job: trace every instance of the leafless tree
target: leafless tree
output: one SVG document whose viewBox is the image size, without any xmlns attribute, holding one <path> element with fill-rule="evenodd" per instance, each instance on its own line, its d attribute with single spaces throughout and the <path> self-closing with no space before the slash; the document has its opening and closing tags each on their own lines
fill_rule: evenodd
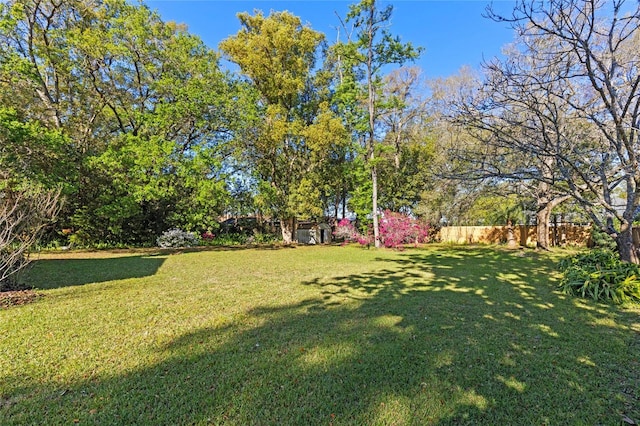
<svg viewBox="0 0 640 426">
<path fill-rule="evenodd" d="M 381 112 L 380 121 L 384 125 L 388 139 L 393 147 L 394 168 L 400 170 L 401 160 L 401 150 L 403 141 L 407 139 L 412 126 L 417 127 L 425 115 L 426 99 L 423 95 L 425 90 L 420 68 L 415 66 L 397 68 L 385 76 L 382 96 L 384 105 Z"/>
<path fill-rule="evenodd" d="M 566 194 L 557 191 L 552 184 L 556 175 L 553 156 L 532 154 L 542 142 L 538 130 L 531 132 L 526 129 L 534 126 L 535 117 L 528 113 L 528 103 L 514 89 L 512 84 L 506 85 L 500 62 L 488 63 L 484 78 L 464 69 L 458 74 L 447 79 L 432 82 L 433 100 L 440 113 L 444 125 L 453 136 L 439 138 L 441 147 L 447 160 L 439 174 L 444 177 L 480 187 L 487 185 L 493 188 L 501 188 L 501 193 L 528 194 L 537 204 L 537 246 L 545 249 L 549 249 L 549 226 L 551 210 L 569 198 Z"/>
<path fill-rule="evenodd" d="M 487 162 L 492 167 L 503 164 L 494 160 L 504 158 L 521 160 L 519 167 L 510 169 L 511 178 L 538 181 L 539 200 L 550 200 L 551 205 L 564 197 L 574 197 L 596 224 L 616 239 L 621 259 L 638 264 L 638 254 L 633 246 L 632 223 L 640 204 L 640 165 L 637 158 L 640 153 L 640 58 L 640 6 L 637 2 L 589 0 L 519 0 L 511 16 L 501 16 L 488 8 L 488 16 L 495 20 L 510 23 L 517 33 L 517 42 L 506 51 L 507 59 L 492 61 L 485 66 L 486 76 L 482 85 L 466 99 L 459 98 L 458 118 L 484 142 Z M 614 194 L 623 201 L 616 204 Z"/>
<path fill-rule="evenodd" d="M 58 213 L 60 208 L 60 190 L 47 191 L 43 190 L 27 189 L 28 190 L 0 191 L 0 290 L 6 290 L 14 288 L 17 284 L 18 275 L 29 263 L 30 251 L 38 239 L 44 227 L 52 221 Z"/>
</svg>

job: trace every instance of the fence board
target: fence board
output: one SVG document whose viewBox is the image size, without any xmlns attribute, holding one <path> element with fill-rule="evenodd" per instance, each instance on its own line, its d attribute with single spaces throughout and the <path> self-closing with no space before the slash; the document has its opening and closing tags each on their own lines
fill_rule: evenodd
<svg viewBox="0 0 640 426">
<path fill-rule="evenodd" d="M 440 229 L 439 234 L 440 242 L 463 244 L 498 244 L 507 242 L 507 226 L 448 226 Z M 560 245 L 567 245 L 584 246 L 590 244 L 590 226 L 583 226 L 567 224 L 561 224 L 556 227 L 550 226 L 550 241 L 555 241 Z M 536 236 L 537 226 L 518 225 L 514 227 L 514 234 L 519 245 L 524 246 L 534 246 L 537 240 Z M 634 235 L 640 242 L 640 229 L 634 229 Z"/>
</svg>

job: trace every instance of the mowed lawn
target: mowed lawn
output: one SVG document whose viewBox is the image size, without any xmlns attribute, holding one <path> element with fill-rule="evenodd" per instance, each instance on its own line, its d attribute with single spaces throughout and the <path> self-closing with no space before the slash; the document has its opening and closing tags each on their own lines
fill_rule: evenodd
<svg viewBox="0 0 640 426">
<path fill-rule="evenodd" d="M 43 256 L 30 272 L 30 280 L 43 294 L 35 303 L 0 310 L 0 424 L 205 425 L 386 425 L 618 425 L 640 420 L 640 308 L 622 308 L 567 297 L 557 292 L 554 265 L 563 253 L 538 253 L 531 250 L 509 251 L 498 248 L 437 246 L 403 251 L 369 250 L 358 247 L 311 247 L 220 250 L 169 253 L 71 253 Z"/>
</svg>

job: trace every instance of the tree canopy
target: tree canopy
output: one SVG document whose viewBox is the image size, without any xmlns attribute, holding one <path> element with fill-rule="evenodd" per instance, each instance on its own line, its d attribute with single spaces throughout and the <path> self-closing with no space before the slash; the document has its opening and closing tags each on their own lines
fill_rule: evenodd
<svg viewBox="0 0 640 426">
<path fill-rule="evenodd" d="M 392 6 L 369 0 L 353 3 L 344 19 L 335 18 L 344 31 L 334 44 L 288 11 L 238 13 L 239 31 L 219 43 L 219 54 L 181 25 L 164 21 L 146 6 L 122 0 L 87 1 L 11 0 L 0 4 L 0 157 L 2 188 L 60 195 L 58 220 L 47 227 L 50 240 L 65 239 L 61 229 L 69 231 L 73 245 L 153 244 L 159 234 L 171 228 L 210 233 L 216 230 L 224 214 L 264 216 L 278 222 L 285 242 L 295 242 L 298 220 L 334 221 L 354 216 L 363 232 L 370 226 L 374 244 L 380 245 L 378 217 L 386 210 L 426 218 L 439 223 L 511 221 L 524 211 L 535 211 L 539 246 L 548 249 L 550 216 L 566 201 L 616 239 L 622 260 L 639 262 L 630 231 L 640 208 L 640 145 L 640 75 L 637 58 L 640 36 L 640 7 L 627 1 L 519 0 L 510 15 L 500 16 L 489 7 L 487 17 L 511 25 L 517 37 L 500 58 L 488 59 L 478 70 L 427 82 L 417 67 L 406 67 L 422 50 L 391 33 Z M 236 65 L 224 70 L 222 56 Z"/>
<path fill-rule="evenodd" d="M 454 97 L 451 103 L 454 119 L 472 133 L 475 139 L 481 142 L 480 150 L 473 154 L 466 149 L 467 156 L 475 164 L 472 168 L 476 173 L 525 182 L 535 182 L 541 223 L 548 223 L 550 210 L 563 200 L 571 198 L 581 205 L 592 221 L 616 239 L 622 260 L 638 263 L 638 256 L 632 240 L 632 225 L 640 206 L 640 169 L 638 165 L 640 105 L 640 71 L 637 60 L 640 26 L 640 6 L 628 6 L 623 0 L 614 2 L 555 0 L 549 2 L 519 1 L 510 17 L 500 16 L 489 10 L 489 16 L 496 20 L 509 22 L 519 36 L 504 60 L 495 59 L 485 65 L 485 78 L 462 96 Z"/>
<path fill-rule="evenodd" d="M 334 115 L 323 95 L 320 76 L 314 74 L 314 69 L 324 35 L 302 25 L 299 18 L 287 12 L 274 12 L 266 18 L 260 11 L 252 15 L 242 13 L 238 15 L 242 28 L 237 34 L 223 41 L 220 45 L 221 51 L 240 66 L 241 72 L 249 78 L 259 95 L 258 108 L 259 119 L 255 124 L 253 132 L 237 141 L 241 160 L 250 166 L 259 183 L 259 202 L 280 221 L 283 239 L 288 244 L 295 239 L 297 217 L 323 217 L 320 191 L 327 161 L 348 139 L 340 119 Z"/>
<path fill-rule="evenodd" d="M 104 241 L 138 243 L 152 242 L 158 233 L 170 226 L 198 228 L 214 226 L 225 197 L 225 186 L 218 151 L 236 122 L 231 102 L 237 95 L 230 80 L 219 68 L 218 55 L 179 25 L 164 22 L 147 7 L 117 0 L 88 5 L 81 1 L 58 2 L 17 0 L 2 5 L 0 68 L 1 102 L 48 129 L 64 134 L 69 142 L 64 153 L 64 175 L 68 189 L 62 226 L 71 227 L 78 242 Z"/>
</svg>

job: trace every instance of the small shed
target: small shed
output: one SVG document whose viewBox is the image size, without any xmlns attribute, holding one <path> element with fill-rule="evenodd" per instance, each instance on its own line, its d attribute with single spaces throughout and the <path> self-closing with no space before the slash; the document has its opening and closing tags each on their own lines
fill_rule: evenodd
<svg viewBox="0 0 640 426">
<path fill-rule="evenodd" d="M 330 244 L 332 237 L 332 231 L 331 226 L 326 223 L 308 222 L 299 222 L 297 230 L 297 242 L 301 244 Z"/>
</svg>

